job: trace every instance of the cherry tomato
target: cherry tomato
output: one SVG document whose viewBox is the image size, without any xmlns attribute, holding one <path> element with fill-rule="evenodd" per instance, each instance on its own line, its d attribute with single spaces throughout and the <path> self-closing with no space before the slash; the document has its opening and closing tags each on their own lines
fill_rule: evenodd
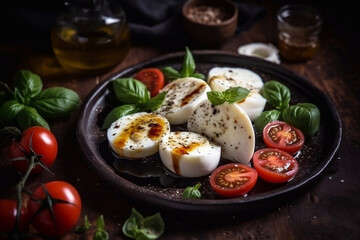
<svg viewBox="0 0 360 240">
<path fill-rule="evenodd" d="M 15 226 L 17 211 L 17 202 L 13 200 L 7 199 L 1 199 L 0 202 L 0 233 L 8 233 L 14 230 Z M 27 216 L 26 211 L 23 207 L 21 210 L 20 217 L 20 221 L 18 226 L 18 230 L 21 231 L 25 230 L 27 225 Z"/>
<path fill-rule="evenodd" d="M 255 169 L 242 164 L 235 163 L 226 164 L 221 166 L 214 170 L 210 177 L 210 183 L 215 192 L 224 197 L 235 197 L 242 196 L 249 192 L 255 185 L 257 181 L 258 175 Z"/>
<path fill-rule="evenodd" d="M 292 155 L 296 153 L 303 147 L 305 140 L 303 133 L 297 128 L 283 121 L 272 121 L 265 126 L 263 132 L 263 138 L 266 145 L 270 148 L 276 148 L 287 152 Z"/>
<path fill-rule="evenodd" d="M 55 137 L 51 131 L 43 127 L 39 126 L 35 126 L 27 129 L 22 133 L 20 142 L 18 143 L 14 141 L 10 144 L 8 151 L 9 158 L 12 159 L 22 157 L 28 158 L 32 155 L 37 155 L 42 163 L 49 167 L 53 164 L 56 158 L 58 150 L 58 145 L 57 141 Z M 11 162 L 20 172 L 25 173 L 28 167 L 28 160 L 15 160 Z M 39 173 L 44 169 L 40 166 L 36 166 L 30 173 Z M 33 153 L 31 150 L 32 147 Z"/>
<path fill-rule="evenodd" d="M 40 186 L 33 192 L 33 196 L 29 199 L 28 206 L 28 210 L 32 220 L 31 224 L 37 231 L 39 235 L 50 237 L 56 237 L 61 236 L 69 232 L 76 224 L 80 216 L 82 204 L 80 196 L 77 190 L 69 183 L 62 181 L 52 181 Z M 53 205 L 49 205 L 46 199 L 46 191 L 47 191 Z M 51 210 L 54 213 L 52 218 Z"/>
<path fill-rule="evenodd" d="M 298 163 L 295 158 L 286 152 L 278 149 L 265 148 L 256 151 L 253 156 L 253 164 L 259 175 L 259 177 L 268 182 L 273 183 L 282 183 L 287 182 L 293 179 L 298 171 L 299 168 Z"/>
<path fill-rule="evenodd" d="M 146 68 L 141 70 L 134 75 L 134 79 L 136 79 L 144 83 L 147 87 L 150 92 L 151 97 L 152 97 L 156 96 L 163 87 L 165 83 L 164 76 L 160 69 L 156 68 Z"/>
</svg>

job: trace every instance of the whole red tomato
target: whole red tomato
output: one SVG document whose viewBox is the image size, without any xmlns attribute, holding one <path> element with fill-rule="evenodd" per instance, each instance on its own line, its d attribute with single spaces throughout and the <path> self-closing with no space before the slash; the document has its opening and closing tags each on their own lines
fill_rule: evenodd
<svg viewBox="0 0 360 240">
<path fill-rule="evenodd" d="M 35 228 L 39 235 L 47 237 L 56 237 L 61 236 L 69 232 L 76 224 L 80 216 L 82 205 L 80 196 L 77 190 L 69 183 L 62 181 L 52 181 L 38 187 L 34 192 L 28 203 L 28 212 L 32 220 L 31 225 Z M 48 203 L 50 199 L 51 204 Z"/>
<path fill-rule="evenodd" d="M 1 199 L 0 202 L 0 233 L 8 233 L 14 230 L 15 226 L 17 211 L 17 202 L 13 200 L 9 199 Z M 22 208 L 20 215 L 20 221 L 18 226 L 18 230 L 21 231 L 25 230 L 25 229 L 27 225 L 27 216 L 26 212 L 24 208 Z"/>
<path fill-rule="evenodd" d="M 141 70 L 134 75 L 134 78 L 140 81 L 145 84 L 150 92 L 151 96 L 152 97 L 156 96 L 159 92 L 164 86 L 165 82 L 163 73 L 162 72 L 159 68 L 146 68 Z"/>
<path fill-rule="evenodd" d="M 31 157 L 37 156 L 37 160 L 41 162 L 49 168 L 54 162 L 56 158 L 58 150 L 58 145 L 57 141 L 55 137 L 51 131 L 43 127 L 39 126 L 35 126 L 27 129 L 22 133 L 20 143 L 13 141 L 8 150 L 9 159 L 13 159 L 12 163 L 20 172 L 25 173 L 28 168 L 28 159 Z M 30 173 L 40 173 L 44 168 L 38 165 Z M 25 160 L 18 160 L 22 158 Z"/>
</svg>

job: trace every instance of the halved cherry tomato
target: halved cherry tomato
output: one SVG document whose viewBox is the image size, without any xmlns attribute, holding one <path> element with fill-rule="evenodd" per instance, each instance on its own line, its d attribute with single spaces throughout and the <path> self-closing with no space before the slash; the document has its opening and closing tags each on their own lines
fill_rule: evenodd
<svg viewBox="0 0 360 240">
<path fill-rule="evenodd" d="M 20 143 L 13 141 L 8 148 L 8 154 L 9 158 L 15 160 L 11 162 L 20 172 L 25 173 L 28 167 L 28 158 L 32 155 L 37 155 L 39 160 L 49 168 L 54 162 L 56 158 L 58 150 L 58 145 L 57 141 L 55 137 L 51 131 L 43 127 L 39 126 L 35 126 L 27 129 L 22 133 Z M 37 173 L 42 171 L 44 169 L 40 166 L 36 166 L 30 173 Z M 24 158 L 24 160 L 19 160 L 20 158 Z M 17 158 L 17 160 L 14 159 Z"/>
<path fill-rule="evenodd" d="M 210 183 L 215 192 L 224 197 L 237 197 L 242 196 L 248 193 L 255 185 L 257 181 L 258 175 L 255 169 L 242 164 L 236 163 L 226 164 L 221 166 L 214 170 L 210 177 Z"/>
<path fill-rule="evenodd" d="M 14 230 L 15 226 L 17 211 L 17 202 L 13 200 L 9 199 L 1 199 L 0 202 L 0 233 L 9 233 Z M 27 216 L 25 208 L 21 208 L 21 211 L 19 221 L 17 228 L 18 231 L 23 231 L 26 229 L 27 225 Z"/>
<path fill-rule="evenodd" d="M 134 75 L 134 79 L 136 79 L 144 83 L 147 87 L 150 92 L 151 96 L 152 97 L 156 96 L 163 87 L 165 83 L 164 76 L 161 70 L 157 68 L 146 68 L 141 70 Z"/>
<path fill-rule="evenodd" d="M 253 164 L 259 175 L 259 177 L 268 182 L 273 183 L 282 183 L 287 182 L 293 179 L 298 171 L 299 168 L 298 163 L 295 158 L 286 152 L 278 149 L 265 148 L 256 151 L 253 156 Z"/>
<path fill-rule="evenodd" d="M 272 121 L 265 126 L 263 130 L 263 139 L 266 145 L 270 148 L 276 148 L 284 151 L 292 155 L 296 153 L 303 147 L 305 140 L 303 133 L 297 128 L 283 121 Z"/>
<path fill-rule="evenodd" d="M 76 224 L 80 216 L 82 204 L 80 196 L 77 190 L 69 183 L 61 181 L 52 181 L 38 187 L 33 193 L 28 203 L 28 207 L 29 214 L 32 220 L 31 224 L 37 231 L 39 235 L 49 237 L 56 237 L 64 235 L 72 229 Z M 50 200 L 51 204 L 48 204 Z"/>
</svg>

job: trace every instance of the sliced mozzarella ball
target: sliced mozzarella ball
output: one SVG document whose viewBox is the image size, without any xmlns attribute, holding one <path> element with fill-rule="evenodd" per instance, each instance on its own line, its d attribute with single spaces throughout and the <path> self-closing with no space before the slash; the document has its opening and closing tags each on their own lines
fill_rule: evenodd
<svg viewBox="0 0 360 240">
<path fill-rule="evenodd" d="M 226 90 L 231 87 L 236 87 L 240 86 L 248 89 L 252 92 L 259 92 L 263 85 L 264 84 L 260 76 L 256 73 L 247 69 L 243 68 L 219 67 L 215 67 L 209 70 L 207 82 L 210 86 L 212 90 L 219 91 L 221 92 Z"/>
<path fill-rule="evenodd" d="M 203 80 L 191 77 L 188 77 L 175 80 L 164 87 L 162 91 L 166 91 L 168 92 L 163 103 L 156 113 L 160 114 L 166 117 L 170 123 L 175 125 L 182 124 L 186 123 L 189 116 L 198 103 L 207 98 L 206 92 L 211 90 L 207 83 Z"/>
<path fill-rule="evenodd" d="M 248 115 L 251 121 L 254 121 L 262 113 L 264 109 L 266 104 L 266 100 L 259 92 L 263 85 L 263 82 L 259 75 L 249 70 L 240 68 L 216 67 L 209 71 L 208 81 L 212 90 L 222 92 L 226 90 L 231 87 L 235 87 L 240 86 L 248 89 L 251 91 L 247 97 L 244 101 L 238 102 L 238 105 L 243 108 Z"/>
<path fill-rule="evenodd" d="M 251 121 L 253 121 L 258 117 L 260 116 L 264 109 L 266 104 L 266 100 L 262 95 L 258 93 L 250 92 L 249 94 L 244 101 L 237 102 L 238 105 L 246 112 L 249 117 Z"/>
<path fill-rule="evenodd" d="M 221 148 L 213 143 L 209 142 L 207 138 L 196 133 L 190 132 L 171 132 L 169 135 L 162 138 L 159 145 L 159 151 L 160 157 L 165 167 L 176 175 L 184 177 L 201 177 L 209 174 L 218 166 L 221 155 Z"/>
<path fill-rule="evenodd" d="M 137 159 L 146 157 L 154 154 L 158 151 L 160 138 L 170 133 L 170 125 L 165 117 L 152 113 L 141 112 L 122 117 L 111 124 L 111 125 L 107 132 L 107 137 L 111 147 L 116 154 L 122 157 Z"/>
<path fill-rule="evenodd" d="M 200 103 L 189 118 L 188 123 L 188 130 L 194 132 L 204 135 L 212 141 L 221 146 L 222 152 L 222 157 L 229 160 L 246 164 L 248 164 L 251 159 L 255 146 L 255 136 L 252 124 L 248 116 L 243 109 L 236 104 L 225 103 L 214 106 L 207 100 Z"/>
</svg>

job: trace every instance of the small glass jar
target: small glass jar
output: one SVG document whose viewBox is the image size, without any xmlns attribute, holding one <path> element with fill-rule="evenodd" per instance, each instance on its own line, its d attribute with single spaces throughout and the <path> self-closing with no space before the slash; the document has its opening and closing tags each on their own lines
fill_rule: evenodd
<svg viewBox="0 0 360 240">
<path fill-rule="evenodd" d="M 105 72 L 121 62 L 125 58 L 130 47 L 130 33 L 126 19 L 126 15 L 121 6 L 114 1 L 108 0 L 78 0 L 67 3 L 67 11 L 60 15 L 55 24 L 51 32 L 51 40 L 54 53 L 57 59 L 64 69 L 72 73 L 76 73 L 95 74 Z"/>
<path fill-rule="evenodd" d="M 277 14 L 278 36 L 278 46 L 281 56 L 288 60 L 297 61 L 304 61 L 313 57 L 317 51 L 319 46 L 319 42 L 318 38 L 322 24 L 322 17 L 318 11 L 318 10 L 310 6 L 304 5 L 295 4 L 291 5 L 286 5 L 281 8 L 280 9 Z"/>
</svg>

